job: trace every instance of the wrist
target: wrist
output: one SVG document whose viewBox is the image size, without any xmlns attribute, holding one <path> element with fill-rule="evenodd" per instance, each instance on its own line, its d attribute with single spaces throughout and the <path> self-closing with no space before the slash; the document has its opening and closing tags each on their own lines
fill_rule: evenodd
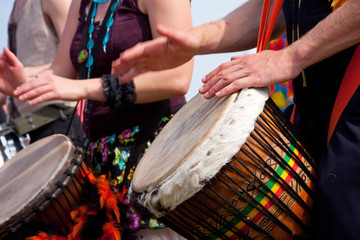
<svg viewBox="0 0 360 240">
<path fill-rule="evenodd" d="M 134 82 L 130 81 L 125 84 L 120 83 L 118 78 L 113 76 L 109 74 L 104 74 L 101 78 L 102 81 L 101 84 L 103 90 L 103 94 L 105 99 L 105 103 L 104 105 L 114 109 L 118 109 L 122 107 L 129 108 L 131 108 L 134 103 L 135 103 L 136 99 L 136 95 Z"/>
</svg>

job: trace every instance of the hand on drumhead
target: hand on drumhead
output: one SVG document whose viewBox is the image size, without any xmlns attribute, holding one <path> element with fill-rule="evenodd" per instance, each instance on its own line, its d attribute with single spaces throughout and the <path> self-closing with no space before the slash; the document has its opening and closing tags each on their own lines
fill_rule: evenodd
<svg viewBox="0 0 360 240">
<path fill-rule="evenodd" d="M 135 76 L 142 73 L 150 71 L 158 71 L 173 68 L 181 65 L 192 59 L 194 52 L 198 47 L 198 43 L 192 35 L 184 31 L 174 30 L 161 25 L 157 27 L 159 32 L 163 36 L 150 41 L 140 43 L 122 53 L 119 58 L 112 63 L 112 75 L 119 76 L 120 82 L 124 83 L 130 81 Z"/>
<path fill-rule="evenodd" d="M 201 81 L 205 84 L 199 89 L 199 93 L 203 94 L 206 99 L 209 99 L 215 96 L 219 98 L 226 96 L 239 90 L 250 87 L 263 87 L 278 84 L 290 80 L 298 75 L 300 72 L 292 62 L 290 57 L 284 50 L 276 51 L 267 50 L 254 54 L 250 54 L 232 57 L 230 62 L 223 63 L 218 67 L 205 76 Z"/>
<path fill-rule="evenodd" d="M 3 53 L 4 54 L 0 54 L 0 91 L 4 94 L 9 96 L 13 96 L 13 92 L 16 87 L 25 82 L 26 82 L 26 79 L 23 65 L 18 59 L 8 48 L 4 48 Z"/>
</svg>

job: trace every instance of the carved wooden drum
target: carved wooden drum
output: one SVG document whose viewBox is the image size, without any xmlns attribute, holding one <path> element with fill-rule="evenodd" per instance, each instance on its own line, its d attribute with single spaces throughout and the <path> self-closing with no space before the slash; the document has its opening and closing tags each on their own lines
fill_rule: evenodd
<svg viewBox="0 0 360 240">
<path fill-rule="evenodd" d="M 188 239 L 292 239 L 307 234 L 312 223 L 312 209 L 314 204 L 315 186 L 317 175 L 317 168 L 313 160 L 302 146 L 292 125 L 283 117 L 282 113 L 268 96 L 267 88 L 249 88 L 222 99 L 205 100 L 201 95 L 197 95 L 182 108 L 165 127 L 142 158 L 134 174 L 130 195 L 133 205 L 139 210 L 162 219 L 164 223 Z"/>
<path fill-rule="evenodd" d="M 83 155 L 83 150 L 81 146 L 76 144 L 65 135 L 56 134 L 42 139 L 30 145 L 18 153 L 0 169 L 0 180 L 1 184 L 0 189 L 0 239 L 18 239 L 26 229 L 29 233 L 36 222 L 41 222 L 54 227 L 59 228 L 61 232 L 66 234 L 70 232 L 72 224 L 69 215 L 70 211 L 78 202 L 82 193 L 82 185 L 85 179 L 83 172 L 78 169 L 84 170 L 85 166 L 82 161 Z"/>
</svg>

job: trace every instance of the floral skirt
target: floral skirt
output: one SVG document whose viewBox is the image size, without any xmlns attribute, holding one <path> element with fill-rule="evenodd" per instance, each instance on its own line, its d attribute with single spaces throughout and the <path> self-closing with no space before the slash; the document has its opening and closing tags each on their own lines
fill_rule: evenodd
<svg viewBox="0 0 360 240">
<path fill-rule="evenodd" d="M 85 141 L 86 154 L 90 161 L 97 175 L 105 175 L 112 190 L 119 195 L 123 202 L 126 209 L 124 212 L 126 220 L 125 220 L 127 227 L 123 223 L 121 227 L 125 230 L 135 231 L 141 228 L 146 228 L 155 229 L 162 228 L 165 226 L 156 219 L 142 219 L 128 203 L 128 186 L 124 186 L 124 180 L 130 181 L 131 180 L 137 164 L 137 161 L 131 167 L 127 164 L 136 139 L 140 131 L 139 126 L 134 126 L 133 128 L 124 130 L 123 132 L 102 138 L 96 141 Z M 169 120 L 169 117 L 163 117 L 153 135 L 152 139 L 148 141 L 146 150 L 165 125 Z M 131 168 L 127 171 L 126 168 Z M 125 176 L 126 171 L 128 174 Z"/>
</svg>

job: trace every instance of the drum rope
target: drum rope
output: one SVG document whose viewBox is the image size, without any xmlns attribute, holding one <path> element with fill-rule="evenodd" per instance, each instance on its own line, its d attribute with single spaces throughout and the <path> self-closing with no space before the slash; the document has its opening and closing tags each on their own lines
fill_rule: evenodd
<svg viewBox="0 0 360 240">
<path fill-rule="evenodd" d="M 233 219 L 237 219 L 239 215 L 241 216 L 241 220 L 248 225 L 255 229 L 259 229 L 260 230 L 260 234 L 268 237 L 272 239 L 271 235 L 270 235 L 250 219 L 239 209 L 234 206 L 233 205 L 230 201 L 226 199 L 219 193 L 213 188 L 209 185 L 208 188 L 214 193 L 222 200 L 227 203 L 228 206 L 232 206 L 236 211 L 236 213 L 232 213 L 232 211 L 227 207 L 223 204 L 218 202 L 215 198 L 211 197 L 210 195 L 203 191 L 202 193 L 205 195 L 216 204 L 227 212 L 231 214 L 230 216 L 233 216 Z M 226 225 L 222 224 L 223 228 L 228 229 L 235 228 L 237 233 L 239 233 L 235 235 L 239 235 L 248 237 L 245 233 L 236 228 L 235 227 L 233 223 L 226 221 Z"/>
<path fill-rule="evenodd" d="M 254 228 L 258 228 L 257 224 L 249 220 L 245 214 L 239 209 L 233 206 L 234 205 L 226 199 L 213 188 L 209 185 L 207 185 L 207 188 L 217 195 L 217 197 L 227 204 L 228 205 L 224 205 L 224 204 L 219 202 L 215 197 L 211 196 L 207 193 L 205 191 L 201 191 L 201 193 L 214 203 L 220 208 L 224 210 L 228 213 L 234 218 L 236 218 L 240 215 L 242 220 L 247 224 L 253 227 Z M 212 231 L 211 234 L 219 237 L 224 235 L 224 229 L 228 230 L 232 230 L 232 232 L 238 236 L 243 238 L 250 239 L 246 234 L 239 229 L 233 224 L 228 220 L 226 220 L 226 215 L 222 216 L 217 213 L 216 214 L 218 217 L 215 222 L 219 222 L 218 219 L 221 219 L 222 223 L 218 225 L 222 227 L 222 228 L 215 231 Z M 227 206 L 232 206 L 236 212 L 231 211 Z M 264 232 L 260 233 L 264 236 L 268 236 L 268 233 Z"/>
<path fill-rule="evenodd" d="M 268 129 L 262 123 L 258 122 L 258 123 L 267 134 L 267 137 L 277 144 L 276 146 L 278 147 L 288 155 L 290 155 L 291 159 L 296 160 L 296 162 L 306 174 L 312 182 L 316 182 L 316 180 L 309 170 L 294 151 L 290 146 L 291 145 L 294 146 L 297 151 L 300 151 L 302 156 L 307 160 L 312 161 L 312 158 L 304 153 L 303 149 L 296 139 L 293 134 L 291 134 L 284 129 L 279 126 L 285 125 L 280 123 L 276 126 L 277 131 L 274 130 L 274 127 L 270 126 L 265 117 L 260 115 L 264 122 L 264 123 L 268 125 Z M 299 178 L 298 175 L 293 168 L 289 167 L 289 169 L 295 176 L 300 183 L 303 183 L 304 188 L 308 189 L 308 193 L 312 195 L 313 199 L 315 193 L 309 189 L 303 179 Z M 290 145 L 283 140 L 283 139 L 278 133 L 281 129 L 285 130 L 280 132 L 290 141 Z M 290 166 L 282 157 L 277 154 L 279 158 L 286 166 Z M 265 112 L 265 114 L 268 114 L 267 116 L 272 117 L 268 113 Z M 258 133 L 259 136 L 263 139 L 262 135 Z M 273 118 L 272 121 L 276 121 Z M 269 143 L 267 143 L 270 147 Z M 266 140 L 263 141 L 267 142 Z"/>
<path fill-rule="evenodd" d="M 272 148 L 270 147 L 265 146 L 265 144 L 269 145 L 270 144 L 265 142 L 267 141 L 264 138 L 265 143 L 262 143 L 256 136 L 252 135 L 252 137 L 268 154 L 271 158 L 271 159 L 275 160 L 278 165 L 285 170 L 289 171 L 292 177 L 296 179 L 297 183 L 299 183 L 307 193 L 308 194 L 314 199 L 314 193 L 310 189 L 308 186 L 294 169 L 287 164 L 289 163 L 284 163 L 284 159 L 275 151 L 270 149 Z M 312 212 L 311 208 L 307 206 L 307 204 L 302 200 L 304 199 L 299 198 L 297 193 L 287 184 L 286 190 L 292 192 L 294 197 L 298 200 L 297 201 L 301 203 L 303 207 L 307 208 L 308 212 Z M 282 179 L 279 177 L 281 176 L 276 173 L 278 177 L 278 178 Z M 269 169 L 271 169 L 271 165 L 268 165 Z M 287 150 L 291 151 L 291 148 Z"/>
<path fill-rule="evenodd" d="M 193 216 L 199 219 L 197 220 L 195 219 L 187 214 L 186 215 L 187 212 L 191 214 L 195 212 L 190 209 L 186 207 L 186 205 L 183 206 L 182 207 L 184 214 L 185 212 L 184 216 L 191 219 L 194 223 L 196 223 L 198 227 L 200 226 L 207 230 L 210 230 L 211 233 L 225 240 L 227 239 L 222 232 L 219 231 L 219 229 L 214 227 L 211 223 L 212 222 L 205 221 L 197 214 Z M 201 229 L 197 230 L 193 229 L 193 231 L 196 231 L 198 236 L 202 238 L 199 239 L 204 239 L 208 234 L 205 233 L 207 232 L 201 233 Z M 197 206 L 190 201 L 189 200 L 189 204 L 195 209 L 200 210 Z M 218 218 L 224 221 L 218 214 L 216 214 Z M 211 217 L 210 215 L 203 212 L 200 212 L 206 215 Z M 192 226 L 191 226 L 190 229 L 194 227 Z M 199 202 L 196 198 L 197 202 Z"/>
<path fill-rule="evenodd" d="M 271 202 L 284 212 L 288 214 L 290 216 L 301 225 L 304 225 L 301 221 L 277 195 L 273 194 L 271 190 L 270 188 L 249 169 L 245 166 L 237 156 L 233 157 L 253 176 L 266 191 L 262 190 L 260 187 L 256 186 L 254 182 L 249 179 L 237 170 L 238 169 L 233 168 L 234 171 L 240 175 L 251 185 L 262 194 L 268 198 Z M 263 208 L 264 210 L 261 210 L 261 213 L 273 220 L 277 225 L 281 226 L 284 230 L 293 235 L 293 232 L 285 225 L 280 221 L 279 221 L 275 215 L 270 212 L 266 208 L 262 203 L 261 205 L 261 201 L 252 196 L 244 189 L 243 191 L 255 202 Z M 241 151 L 251 159 L 252 158 L 247 152 L 243 151 Z M 268 196 L 270 192 L 272 195 L 272 197 Z M 264 212 L 265 209 L 266 212 Z M 276 199 L 277 201 L 274 200 Z"/>
<path fill-rule="evenodd" d="M 204 191 L 202 191 L 203 196 L 204 195 L 218 206 L 223 208 L 226 212 L 231 214 L 235 218 L 241 215 L 241 218 L 246 218 L 245 222 L 250 225 L 256 228 L 256 224 L 250 221 L 248 221 L 247 217 L 240 209 L 236 208 L 233 209 L 237 212 L 234 212 L 223 204 L 219 203 L 216 199 L 208 194 Z M 226 226 L 225 228 L 230 230 L 238 236 L 248 239 L 251 239 L 243 232 L 242 232 L 232 224 L 231 225 L 231 221 L 226 220 L 226 215 L 224 216 L 217 214 L 219 213 L 213 213 L 217 215 L 218 219 L 221 219 L 222 223 L 220 226 Z M 212 192 L 213 192 L 224 201 L 226 202 L 228 206 L 233 206 L 233 204 L 229 202 L 229 201 L 225 199 L 213 188 L 209 187 Z M 217 236 L 223 234 L 225 233 L 222 231 L 218 231 L 222 229 L 218 229 L 217 232 L 218 232 Z M 216 235 L 216 232 L 212 232 L 213 235 Z M 199 202 L 201 201 L 195 198 L 197 197 L 194 198 Z M 207 207 L 208 208 L 206 205 L 202 204 L 202 205 Z"/>
<path fill-rule="evenodd" d="M 300 151 L 302 156 L 304 156 L 307 160 L 307 161 L 311 166 L 317 173 L 317 166 L 313 158 L 306 152 L 304 147 L 301 145 L 299 140 L 301 140 L 296 131 L 291 124 L 283 119 L 286 117 L 280 117 L 283 115 L 281 111 L 280 113 L 278 108 L 277 110 L 275 104 L 270 98 L 267 102 L 269 103 L 269 106 L 265 106 L 266 111 L 263 112 L 268 116 L 270 116 L 269 112 L 273 113 L 273 120 L 276 125 L 277 129 L 283 129 L 282 133 L 284 133 L 284 136 L 291 141 L 292 145 L 294 145 L 298 151 Z M 315 179 L 312 181 L 316 181 Z"/>
<path fill-rule="evenodd" d="M 291 176 L 296 179 L 297 183 L 298 183 L 304 188 L 306 192 L 314 198 L 314 194 L 310 189 L 308 186 L 294 169 L 288 165 L 288 164 L 279 154 L 279 153 L 272 149 L 270 143 L 268 142 L 261 136 L 259 137 L 265 142 L 261 142 L 255 135 L 251 134 L 251 136 L 262 148 L 262 149 L 266 151 L 271 158 L 271 159 L 275 160 L 278 165 L 282 168 L 290 172 Z M 291 150 L 289 147 L 288 150 L 285 149 L 281 149 L 286 152 L 291 152 Z M 294 190 L 290 187 L 289 186 L 288 190 L 292 191 Z M 280 144 L 276 145 L 280 147 Z M 272 168 L 269 164 L 269 168 Z M 255 132 L 259 133 L 255 130 Z M 303 200 L 298 199 L 301 201 Z"/>
<path fill-rule="evenodd" d="M 293 139 L 294 133 L 296 136 L 296 140 L 293 141 L 296 143 L 297 150 L 301 151 L 302 156 L 304 156 L 308 161 L 311 166 L 315 171 L 317 174 L 318 170 L 318 167 L 314 160 L 305 149 L 306 149 L 306 145 L 305 148 L 300 144 L 300 142 L 303 144 L 305 141 L 298 135 L 296 130 L 294 126 L 286 119 L 281 111 L 272 100 L 273 99 L 269 98 L 266 105 L 265 104 L 265 109 L 269 111 L 270 112 L 274 113 L 275 118 L 278 123 L 278 126 L 282 126 L 286 127 L 288 134 L 289 139 Z M 295 141 L 298 140 L 299 142 Z"/>
<path fill-rule="evenodd" d="M 192 224 L 188 221 L 183 221 L 183 219 L 179 215 L 174 212 L 169 216 L 167 216 L 167 220 L 169 220 L 174 221 L 171 223 L 169 222 L 164 222 L 167 226 L 171 226 L 172 230 L 174 228 L 173 226 L 178 224 L 182 225 L 182 229 L 178 232 L 181 233 L 185 230 L 189 232 L 192 237 L 187 237 L 192 240 L 194 235 L 200 239 L 206 239 L 206 235 L 208 235 L 208 233 L 203 231 L 201 233 L 201 229 L 197 230 L 198 229 L 194 228 L 194 224 L 195 224 L 197 228 L 203 227 L 204 229 L 209 230 L 212 232 L 217 232 L 218 230 L 213 227 L 210 223 L 206 222 L 205 222 L 201 219 L 199 221 L 193 217 L 201 218 L 198 215 L 193 215 L 193 211 L 189 210 L 186 206 L 182 206 L 180 207 L 181 211 L 181 215 L 185 217 L 190 220 L 191 220 Z M 180 221 L 177 221 L 176 218 L 180 219 Z M 190 211 L 190 215 L 186 213 Z M 177 222 L 175 224 L 171 224 L 174 222 Z M 174 217 L 175 214 L 175 219 Z"/>
<path fill-rule="evenodd" d="M 249 196 L 250 200 L 246 198 L 242 197 L 240 192 L 231 186 L 225 181 L 220 178 L 216 178 L 220 181 L 240 197 L 246 202 L 254 208 L 255 208 L 262 214 L 275 222 L 284 228 L 288 228 L 272 214 L 268 211 L 264 211 L 263 209 L 267 210 L 263 205 L 248 193 L 244 188 L 240 186 L 229 176 L 224 172 L 221 169 L 221 173 L 222 173 L 230 180 L 239 187 L 240 187 L 244 194 L 245 193 Z M 250 222 L 252 224 L 247 224 L 250 226 L 258 232 L 263 234 L 265 236 L 272 238 L 272 236 L 260 226 L 255 222 L 252 220 L 245 214 L 241 210 L 236 208 L 238 212 L 239 211 L 240 211 L 247 221 L 245 222 Z M 229 165 L 234 171 L 236 169 Z M 249 183 L 249 180 L 244 176 L 244 177 Z M 255 185 L 252 186 L 256 188 L 259 190 Z M 290 229 L 288 233 L 291 233 Z M 257 206 L 261 206 L 261 208 L 259 207 Z M 244 219 L 241 220 L 243 220 L 245 223 Z M 234 216 L 237 217 L 237 215 Z"/>
</svg>

